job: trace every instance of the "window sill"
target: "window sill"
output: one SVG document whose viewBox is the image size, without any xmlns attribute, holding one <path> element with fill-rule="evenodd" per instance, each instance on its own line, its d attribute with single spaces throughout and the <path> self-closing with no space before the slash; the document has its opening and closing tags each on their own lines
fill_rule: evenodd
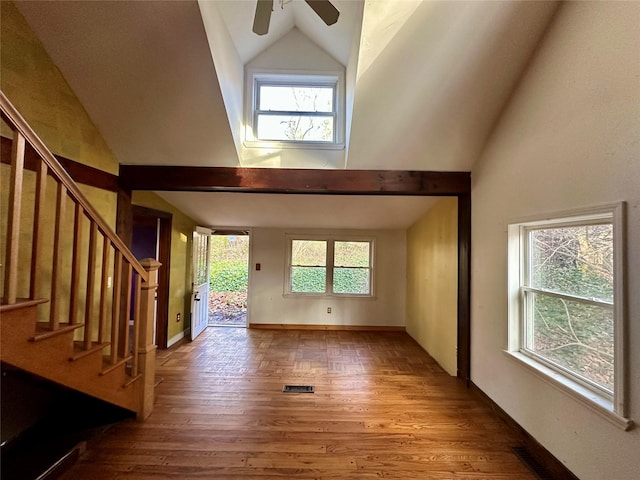
<svg viewBox="0 0 640 480">
<path fill-rule="evenodd" d="M 600 395 L 559 373 L 541 364 L 521 353 L 504 350 L 504 353 L 519 364 L 525 366 L 529 371 L 548 384 L 568 395 L 601 416 L 614 425 L 626 431 L 630 430 L 635 426 L 633 421 L 616 413 L 614 409 L 612 401 L 605 397 Z"/>
<path fill-rule="evenodd" d="M 319 150 L 342 150 L 346 147 L 344 143 L 303 142 L 270 141 L 246 140 L 242 143 L 246 148 L 277 149 L 296 149 Z"/>
<path fill-rule="evenodd" d="M 304 298 L 309 299 L 335 299 L 358 300 L 375 300 L 378 298 L 376 296 L 366 295 L 359 295 L 337 294 L 324 294 L 302 293 L 287 293 L 282 294 L 284 298 L 296 298 L 300 299 Z"/>
</svg>

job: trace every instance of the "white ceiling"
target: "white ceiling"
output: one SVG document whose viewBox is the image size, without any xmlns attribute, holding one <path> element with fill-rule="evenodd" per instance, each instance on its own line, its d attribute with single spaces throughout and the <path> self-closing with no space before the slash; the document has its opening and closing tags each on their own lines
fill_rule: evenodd
<svg viewBox="0 0 640 480">
<path fill-rule="evenodd" d="M 302 0 L 294 0 L 280 9 L 279 0 L 275 0 L 270 33 L 260 38 L 251 32 L 255 1 L 132 1 L 110 2 L 98 1 L 15 2 L 79 98 L 121 164 L 236 166 L 241 165 L 230 121 L 234 107 L 230 101 L 229 87 L 242 89 L 236 72 L 226 71 L 219 58 L 227 59 L 226 65 L 242 65 L 286 34 L 294 26 L 346 67 L 353 116 L 347 130 L 346 169 L 471 170 L 556 7 L 552 2 L 486 1 L 331 0 L 341 13 L 337 24 L 328 28 Z M 329 197 L 298 199 L 280 196 L 173 193 L 162 193 L 163 197 L 194 217 L 200 223 L 250 226 L 268 217 L 254 215 L 254 211 L 278 211 L 288 205 L 287 215 L 297 222 L 331 227 L 330 223 L 347 223 L 359 229 L 377 212 L 389 212 L 387 220 L 376 219 L 379 226 L 390 226 L 400 221 L 398 206 L 384 207 L 385 202 L 403 201 L 410 212 L 421 202 L 411 199 L 350 199 L 345 203 Z M 344 205 L 373 205 L 365 213 L 343 221 Z M 235 212 L 233 219 L 202 207 L 223 201 L 227 212 Z M 215 42 L 211 32 L 224 27 L 230 43 Z M 203 24 L 203 20 L 221 19 L 221 24 Z M 275 214 L 272 223 L 282 220 Z"/>
<path fill-rule="evenodd" d="M 437 201 L 437 197 L 402 197 L 323 195 L 295 195 L 251 194 L 218 192 L 214 193 L 202 192 L 161 192 L 161 196 L 194 219 L 199 225 L 213 227 L 255 227 L 316 229 L 366 229 L 370 230 L 391 229 L 406 229 L 414 223 Z"/>
</svg>

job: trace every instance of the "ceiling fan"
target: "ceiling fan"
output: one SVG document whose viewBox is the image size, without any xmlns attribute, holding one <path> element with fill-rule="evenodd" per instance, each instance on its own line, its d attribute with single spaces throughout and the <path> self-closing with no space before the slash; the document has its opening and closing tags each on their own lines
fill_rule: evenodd
<svg viewBox="0 0 640 480">
<path fill-rule="evenodd" d="M 268 33 L 271 14 L 273 10 L 273 0 L 257 0 L 253 26 L 253 32 L 259 35 L 264 35 Z M 329 0 L 304 0 L 327 25 L 332 25 L 336 23 L 339 16 L 339 12 Z M 283 5 L 285 0 L 280 0 Z"/>
</svg>

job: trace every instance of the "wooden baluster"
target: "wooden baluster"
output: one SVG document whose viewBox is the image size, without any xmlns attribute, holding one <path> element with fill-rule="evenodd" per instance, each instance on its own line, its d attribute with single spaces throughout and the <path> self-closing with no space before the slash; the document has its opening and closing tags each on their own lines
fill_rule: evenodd
<svg viewBox="0 0 640 480">
<path fill-rule="evenodd" d="M 79 203 L 75 203 L 75 211 L 74 234 L 72 260 L 72 271 L 70 289 L 69 324 L 77 324 L 80 280 L 80 271 L 81 265 L 80 256 L 82 245 L 82 240 L 83 232 L 82 228 L 83 212 L 84 212 L 83 208 Z"/>
<path fill-rule="evenodd" d="M 119 342 L 119 332 L 121 312 L 122 280 L 122 262 L 123 260 L 122 253 L 116 249 L 114 249 L 115 264 L 114 273 L 114 283 L 112 303 L 111 341 L 111 348 L 110 363 L 115 364 L 118 358 Z"/>
<path fill-rule="evenodd" d="M 130 346 L 129 342 L 130 334 L 130 327 L 129 323 L 131 309 L 132 293 L 132 278 L 133 268 L 131 264 L 127 262 L 124 283 L 125 293 L 124 311 L 121 320 L 121 333 L 120 337 L 119 348 L 124 358 L 130 354 Z"/>
<path fill-rule="evenodd" d="M 62 241 L 63 225 L 65 218 L 67 188 L 60 182 L 58 186 L 56 204 L 56 220 L 54 232 L 53 256 L 52 263 L 51 292 L 50 323 L 50 330 L 57 330 L 59 326 L 60 302 L 60 282 L 62 262 Z"/>
<path fill-rule="evenodd" d="M 140 323 L 141 290 L 141 284 L 142 280 L 140 274 L 135 274 L 135 286 L 134 309 L 134 319 L 132 345 L 132 353 L 133 357 L 132 362 L 131 376 L 134 377 L 138 374 L 138 342 Z"/>
<path fill-rule="evenodd" d="M 102 344 L 104 341 L 104 331 L 106 323 L 107 309 L 107 297 L 109 273 L 108 265 L 110 242 L 108 237 L 102 232 L 103 238 L 101 272 L 101 285 L 100 292 L 98 338 L 98 343 Z"/>
<path fill-rule="evenodd" d="M 139 336 L 137 340 L 138 344 L 139 370 L 143 376 L 142 383 L 141 404 L 138 411 L 137 416 L 140 420 L 147 418 L 150 414 L 153 408 L 154 394 L 156 345 L 153 337 L 154 325 L 155 298 L 157 287 L 157 282 L 158 270 L 162 264 L 156 260 L 148 258 L 140 262 L 147 272 L 148 278 L 146 282 L 142 282 L 140 294 Z"/>
<path fill-rule="evenodd" d="M 90 228 L 87 275 L 86 291 L 85 314 L 84 339 L 84 347 L 86 351 L 92 347 L 93 328 L 94 320 L 93 313 L 94 307 L 95 285 L 96 263 L 96 248 L 98 227 L 95 222 L 91 222 Z"/>
<path fill-rule="evenodd" d="M 42 256 L 42 242 L 40 238 L 44 231 L 44 217 L 46 198 L 46 191 L 48 167 L 43 159 L 39 157 L 38 162 L 38 166 L 36 174 L 36 186 L 34 206 L 34 219 L 32 239 L 31 281 L 30 290 L 30 298 L 33 299 L 39 298 L 40 294 L 40 272 L 39 267 Z"/>
<path fill-rule="evenodd" d="M 5 263 L 6 263 L 4 293 L 4 300 L 6 304 L 15 304 L 17 299 L 19 251 L 20 221 L 23 180 L 24 163 L 25 139 L 18 131 L 14 131 L 11 158 L 11 166 L 10 185 L 7 226 L 7 239 Z"/>
</svg>

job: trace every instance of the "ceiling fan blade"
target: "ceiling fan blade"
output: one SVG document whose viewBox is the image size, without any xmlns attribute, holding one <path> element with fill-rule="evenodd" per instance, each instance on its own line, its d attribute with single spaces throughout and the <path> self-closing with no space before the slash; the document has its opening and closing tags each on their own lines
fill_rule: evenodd
<svg viewBox="0 0 640 480">
<path fill-rule="evenodd" d="M 306 2 L 327 25 L 334 25 L 337 21 L 339 16 L 339 12 L 333 5 L 329 0 L 305 0 Z"/>
<path fill-rule="evenodd" d="M 270 19 L 273 8 L 273 0 L 257 0 L 256 9 L 254 19 L 253 28 L 253 32 L 259 35 L 263 35 L 267 34 L 269 29 Z"/>
</svg>

